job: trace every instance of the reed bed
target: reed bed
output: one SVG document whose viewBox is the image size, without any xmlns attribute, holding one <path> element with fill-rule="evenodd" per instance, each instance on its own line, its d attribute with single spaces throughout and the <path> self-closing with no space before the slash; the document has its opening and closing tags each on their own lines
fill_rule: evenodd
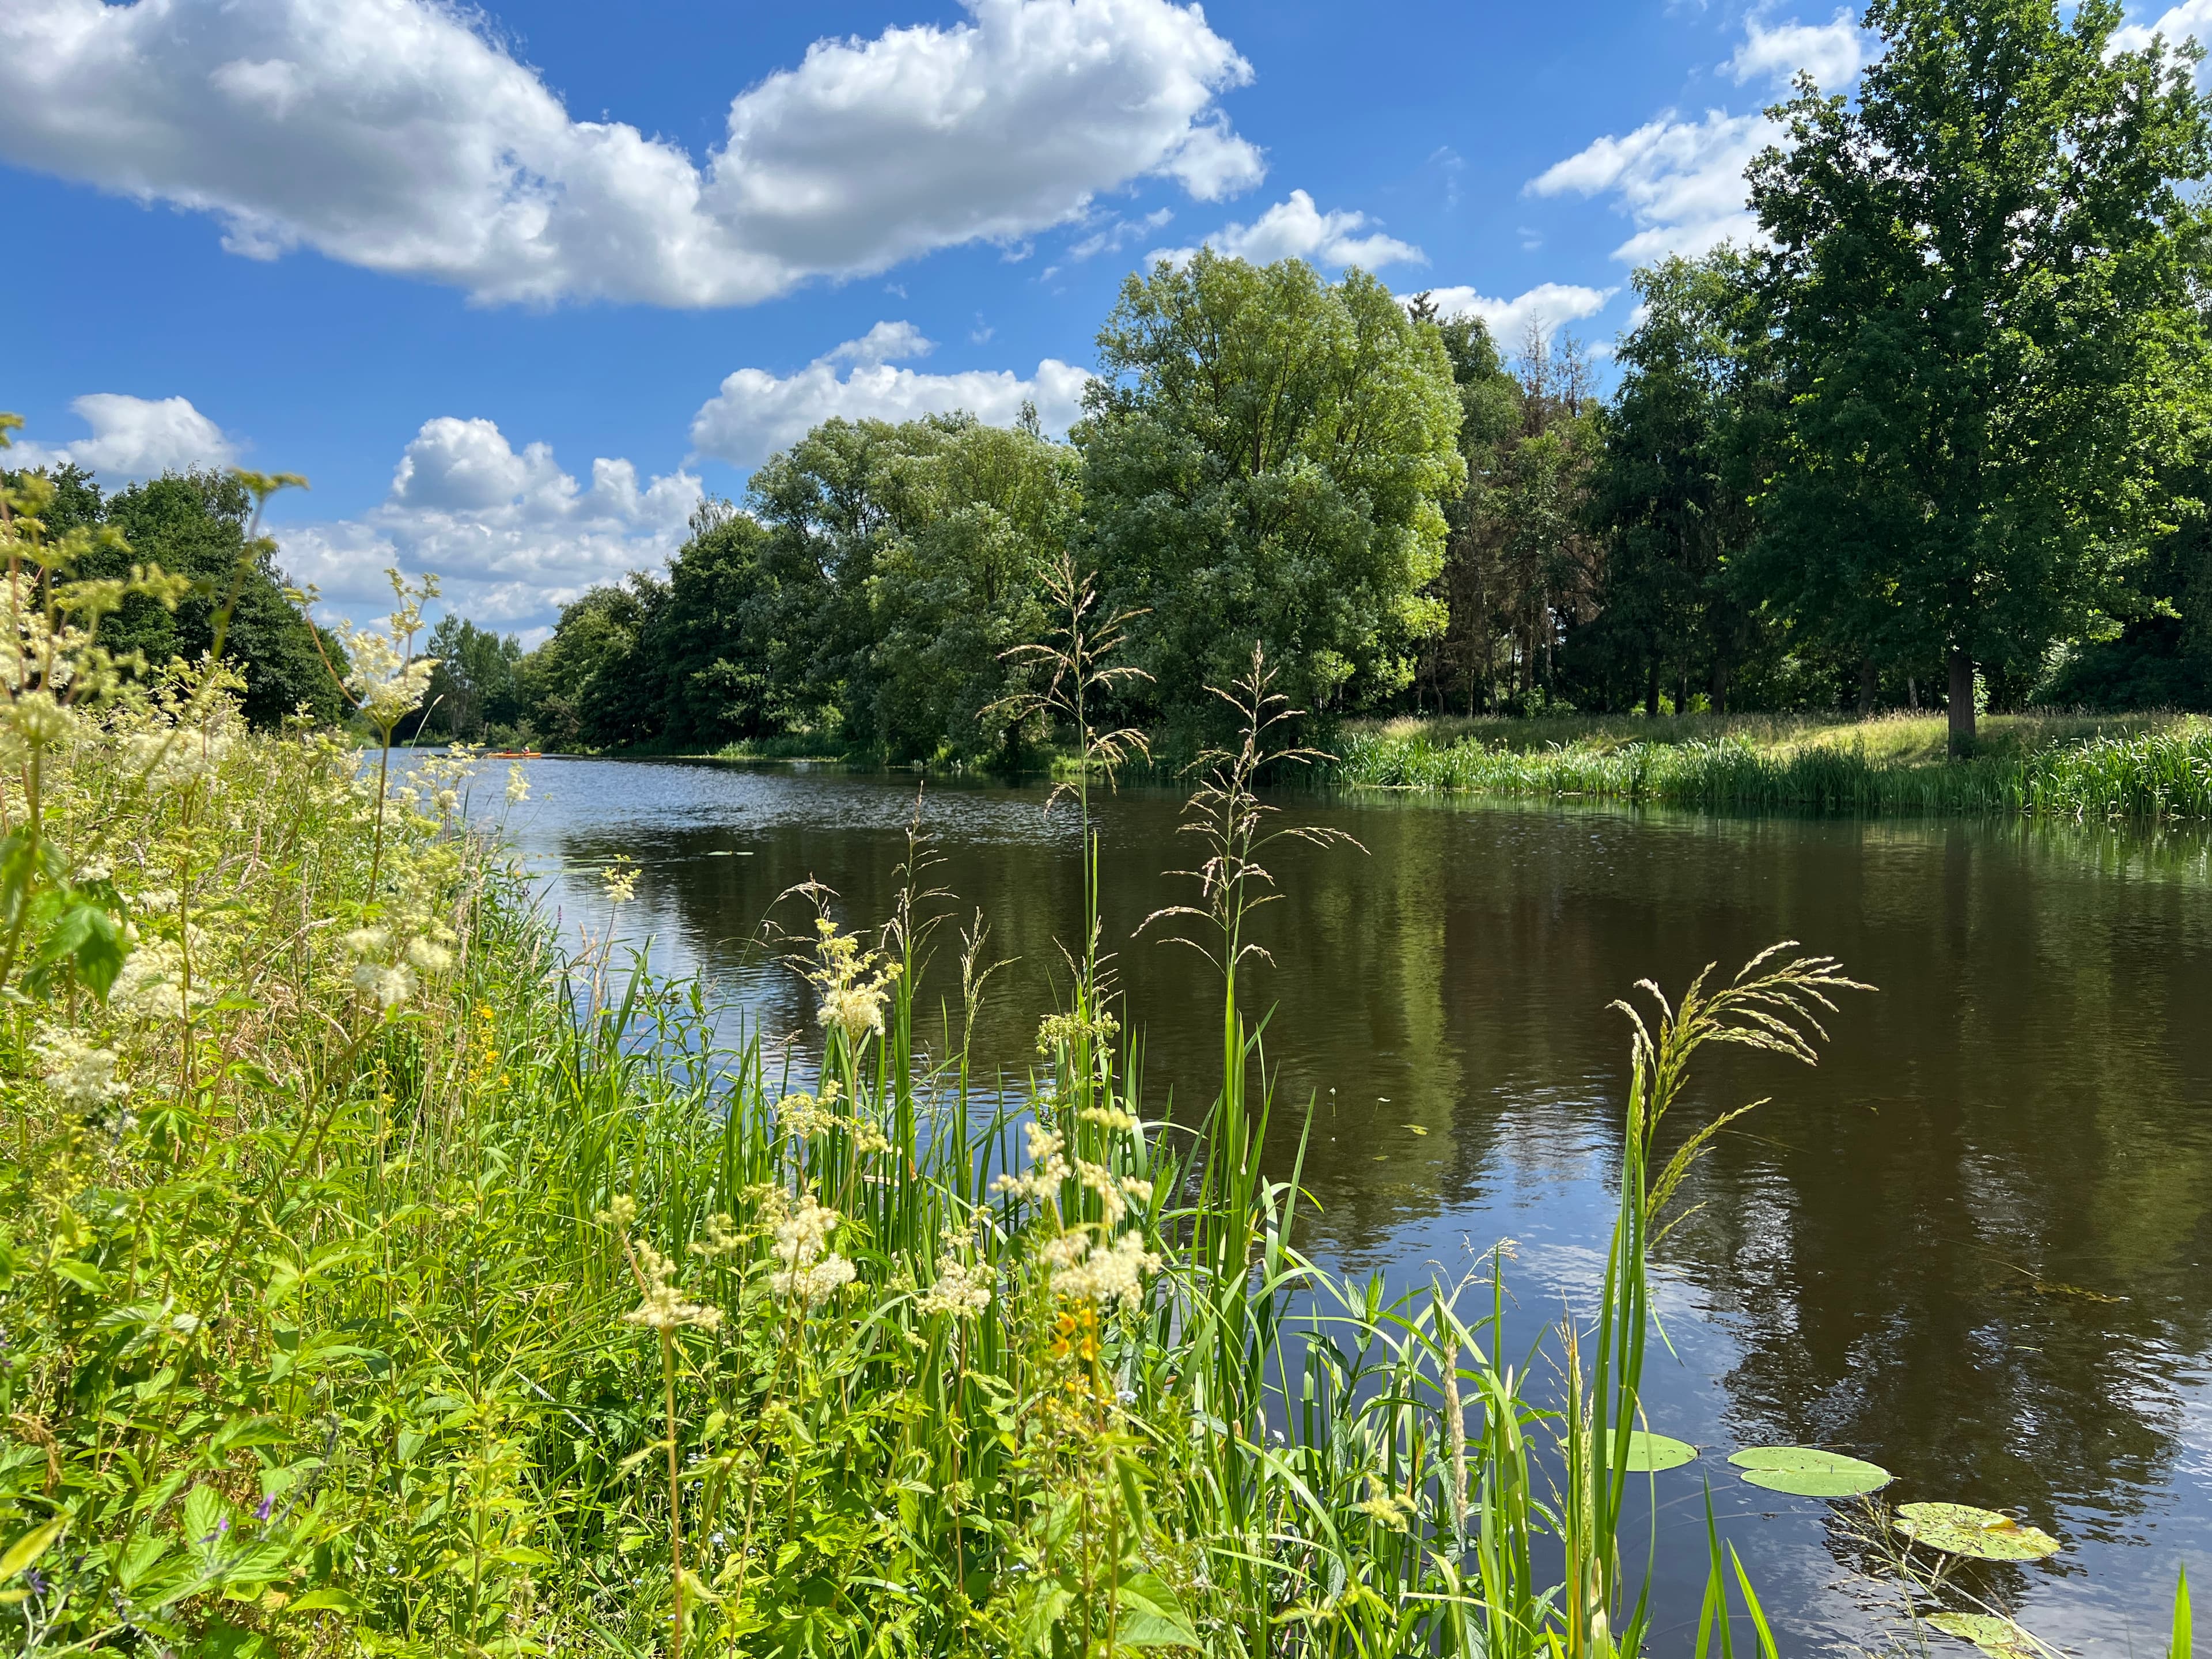
<svg viewBox="0 0 2212 1659">
<path fill-rule="evenodd" d="M 2074 820 L 2212 818 L 2212 727 L 2191 723 L 2138 731 L 2083 735 L 1948 762 L 1906 761 L 1846 736 L 1818 742 L 1773 743 L 1738 733 L 1676 742 L 1563 743 L 1535 750 L 1414 729 L 1347 731 L 1335 745 L 1330 779 L 1348 785 L 1474 793 L 1520 799 L 1592 798 L 1729 811 L 1783 811 L 1850 815 L 2021 815 Z"/>
</svg>

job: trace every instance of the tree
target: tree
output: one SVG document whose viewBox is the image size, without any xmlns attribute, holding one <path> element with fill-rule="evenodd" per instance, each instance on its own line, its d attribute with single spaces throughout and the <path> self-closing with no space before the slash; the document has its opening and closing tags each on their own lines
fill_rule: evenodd
<svg viewBox="0 0 2212 1659">
<path fill-rule="evenodd" d="M 430 681 L 422 726 L 441 731 L 465 742 L 483 742 L 494 728 L 513 729 L 523 712 L 518 674 L 523 653 L 517 638 L 480 629 L 465 618 L 449 615 L 439 622 L 430 636 L 426 653 L 437 660 Z"/>
<path fill-rule="evenodd" d="M 242 707 L 249 722 L 275 727 L 302 708 L 321 723 L 340 723 L 349 710 L 329 665 L 343 665 L 343 650 L 326 631 L 319 651 L 316 632 L 286 596 L 289 582 L 264 550 L 246 551 L 245 537 L 252 513 L 252 495 L 234 477 L 211 470 L 169 474 L 107 495 L 87 472 L 68 464 L 52 473 L 57 488 L 47 531 L 56 536 L 74 526 L 106 524 L 123 533 L 127 548 L 96 548 L 75 575 L 88 579 L 120 580 L 136 565 L 157 565 L 167 573 L 192 578 L 195 588 L 173 610 L 143 594 L 131 596 L 101 625 L 100 643 L 118 656 L 141 653 L 150 672 L 176 659 L 196 661 L 214 647 L 216 614 L 228 606 L 223 657 L 239 666 L 246 679 Z"/>
<path fill-rule="evenodd" d="M 2130 575 L 2161 523 L 2161 465 L 2196 445 L 2204 350 L 2193 284 L 2204 221 L 2179 188 L 2208 171 L 2206 106 L 2192 88 L 2193 52 L 2113 50 L 2118 4 L 2085 0 L 2064 20 L 2055 0 L 1872 0 L 1865 16 L 1888 49 L 1864 76 L 1856 108 L 1803 81 L 1786 107 L 1790 141 L 1753 164 L 1753 202 L 1774 250 L 1764 283 L 1786 411 L 1765 500 L 1770 537 L 1759 564 L 1781 605 L 1832 639 L 1905 659 L 1947 658 L 1954 752 L 1972 746 L 1977 665 L 2032 668 L 2053 642 L 2131 603 Z"/>
<path fill-rule="evenodd" d="M 665 591 L 661 582 L 637 573 L 623 584 L 594 587 L 562 609 L 552 636 L 520 664 L 520 694 L 533 732 L 549 747 L 569 749 L 640 742 L 657 734 L 654 710 L 637 696 L 639 637 L 648 615 Z"/>
<path fill-rule="evenodd" d="M 1714 709 L 1725 711 L 1732 678 L 1751 641 L 1754 622 L 1735 561 L 1755 531 L 1741 466 L 1747 362 L 1745 313 L 1750 302 L 1747 258 L 1726 248 L 1694 261 L 1675 257 L 1634 274 L 1642 316 L 1618 348 L 1621 380 L 1597 427 L 1600 451 L 1591 477 L 1591 520 L 1605 542 L 1601 612 L 1577 644 L 1582 654 L 1629 671 L 1638 682 L 1646 714 L 1657 714 L 1662 681 L 1704 680 Z"/>
<path fill-rule="evenodd" d="M 1131 629 L 1132 653 L 1152 678 L 1151 708 L 1173 721 L 1212 717 L 1207 684 L 1229 685 L 1248 667 L 1255 640 L 1283 672 L 1282 688 L 1305 708 L 1351 708 L 1388 697 L 1410 682 L 1416 649 L 1443 628 L 1443 606 L 1428 590 L 1441 569 L 1446 526 L 1438 501 L 1460 494 L 1466 470 L 1454 443 L 1462 408 L 1438 331 L 1413 322 L 1385 288 L 1357 269 L 1331 285 L 1295 258 L 1261 267 L 1202 250 L 1184 264 L 1161 261 L 1147 277 L 1130 276 L 1098 337 L 1100 374 L 1085 392 L 1085 417 L 1073 435 L 1081 453 L 1088 545 L 1110 609 L 1142 611 Z"/>
</svg>

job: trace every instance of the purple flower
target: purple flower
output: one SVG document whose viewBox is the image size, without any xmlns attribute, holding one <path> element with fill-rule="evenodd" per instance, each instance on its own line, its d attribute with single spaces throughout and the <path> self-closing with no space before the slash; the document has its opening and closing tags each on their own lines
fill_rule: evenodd
<svg viewBox="0 0 2212 1659">
<path fill-rule="evenodd" d="M 25 1570 L 24 1577 L 33 1595 L 42 1597 L 46 1594 L 50 1583 L 35 1566 Z"/>
<path fill-rule="evenodd" d="M 256 1508 L 255 1516 L 257 1520 L 264 1522 L 269 1520 L 274 1507 L 274 1498 L 273 1494 L 264 1498 Z"/>
</svg>

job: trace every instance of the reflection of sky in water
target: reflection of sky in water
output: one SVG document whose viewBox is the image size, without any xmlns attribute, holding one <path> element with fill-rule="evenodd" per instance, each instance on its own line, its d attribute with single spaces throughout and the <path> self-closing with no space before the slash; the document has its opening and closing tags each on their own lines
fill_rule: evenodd
<svg viewBox="0 0 2212 1659">
<path fill-rule="evenodd" d="M 1365 798 L 1285 802 L 1358 835 L 1366 854 L 1281 849 L 1281 902 L 1260 913 L 1255 932 L 1276 958 L 1251 983 L 1278 1085 L 1273 1172 L 1287 1176 L 1310 1101 L 1308 1245 L 1325 1260 L 1401 1286 L 1464 1272 L 1473 1255 L 1510 1236 L 1516 1340 L 1592 1297 L 1613 1203 L 1608 1188 L 1626 1042 L 1608 1002 L 1647 974 L 1675 991 L 1708 960 L 1733 963 L 1783 936 L 1835 954 L 1881 991 L 1847 1001 L 1817 1072 L 1735 1052 L 1703 1060 L 1687 1113 L 1774 1096 L 1692 1178 L 1693 1214 L 1667 1253 L 1647 1382 L 1652 1425 L 1709 1449 L 1698 1467 L 1661 1477 L 1662 1625 L 1687 1624 L 1656 1650 L 1686 1644 L 1703 1579 L 1701 1470 L 1725 1526 L 1800 1648 L 1843 1648 L 1866 1634 L 1863 1600 L 1826 1506 L 1748 1488 L 1723 1462 L 1738 1444 L 1816 1441 L 1873 1457 L 1899 1473 L 1894 1496 L 2017 1506 L 2069 1543 L 2055 1565 L 2003 1580 L 2044 1635 L 2097 1652 L 2150 1651 L 2183 1558 L 2212 1585 L 2212 1442 L 2203 1380 L 2212 1325 L 2212 894 L 2204 841 L 2027 826 L 1735 820 Z M 642 868 L 621 931 L 662 972 L 703 974 L 731 1012 L 722 1029 L 812 1042 L 811 1003 L 759 933 L 775 895 L 810 877 L 837 890 L 840 917 L 866 927 L 889 913 L 916 801 L 913 783 L 837 772 L 549 761 L 531 766 L 537 798 L 509 821 L 570 941 L 606 924 L 596 869 L 622 854 Z M 1002 971 L 972 1038 L 980 1074 L 1026 1069 L 1079 921 L 1073 817 L 1042 815 L 1042 791 L 932 783 L 920 803 L 960 924 L 981 905 Z M 1130 937 L 1146 913 L 1183 895 L 1158 872 L 1193 862 L 1170 797 L 1133 790 L 1100 804 L 1108 947 L 1116 952 L 1151 1112 L 1201 1110 L 1218 1068 L 1218 993 L 1195 955 Z M 925 1008 L 957 997 L 951 922 L 922 987 Z"/>
</svg>

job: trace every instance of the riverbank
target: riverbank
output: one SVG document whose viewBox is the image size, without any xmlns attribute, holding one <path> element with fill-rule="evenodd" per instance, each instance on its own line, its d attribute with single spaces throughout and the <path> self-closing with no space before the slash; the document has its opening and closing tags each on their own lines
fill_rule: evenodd
<svg viewBox="0 0 2212 1659">
<path fill-rule="evenodd" d="M 1464 792 L 1518 799 L 1597 798 L 1728 811 L 1791 811 L 1847 814 L 2024 814 L 2074 819 L 2212 817 L 2212 721 L 2197 715 L 2110 717 L 2034 715 L 1984 717 L 1978 753 L 1959 762 L 1947 757 L 1945 720 L 1938 714 L 1845 721 L 1758 715 L 1516 720 L 1402 720 L 1349 723 L 1331 739 L 1330 781 L 1354 787 Z"/>
<path fill-rule="evenodd" d="M 824 916 L 794 945 L 819 1020 L 821 1074 L 804 1093 L 758 1045 L 716 1053 L 699 988 L 651 981 L 606 949 L 638 872 L 617 860 L 581 940 L 556 939 L 497 846 L 468 830 L 468 796 L 501 785 L 459 755 L 424 758 L 387 793 L 340 739 L 250 732 L 218 687 L 179 685 L 162 704 L 86 721 L 0 803 L 34 838 L 22 950 L 0 966 L 0 1632 L 24 1653 L 141 1649 L 208 1656 L 567 1654 L 1285 1652 L 1542 1653 L 1640 1629 L 1647 1584 L 1620 1567 L 1645 1312 L 1644 1186 L 1631 1182 L 1598 1375 L 1557 1446 L 1502 1360 L 1503 1287 L 1429 1285 L 1394 1299 L 1319 1271 L 1296 1253 L 1299 1192 L 1261 1175 L 1267 1097 L 1243 1072 L 1258 1038 L 1228 1005 L 1225 1064 L 1196 1142 L 1147 1120 L 1086 974 L 1037 1037 L 1048 1085 L 1015 1110 L 976 1108 L 962 1054 L 920 1054 L 911 993 L 932 933 L 918 862 L 886 927 L 860 936 Z M 1817 963 L 1773 985 L 1759 1019 L 1796 1024 L 1829 979 Z M 1535 1506 L 1537 1438 L 1581 1498 L 1567 1519 Z M 1540 1565 L 1548 1547 L 1586 1590 L 1566 1595 Z"/>
</svg>

